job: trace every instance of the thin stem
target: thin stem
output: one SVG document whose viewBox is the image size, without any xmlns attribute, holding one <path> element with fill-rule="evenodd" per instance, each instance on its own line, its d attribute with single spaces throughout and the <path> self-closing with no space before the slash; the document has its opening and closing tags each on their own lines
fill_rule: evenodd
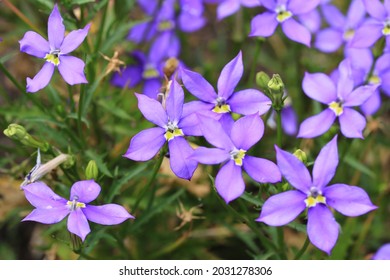
<svg viewBox="0 0 390 280">
<path fill-rule="evenodd" d="M 107 16 L 108 5 L 108 1 L 104 7 L 102 19 L 100 26 L 99 31 L 97 35 L 97 40 L 95 44 L 95 53 L 98 53 L 102 39 L 102 37 L 106 20 Z"/>
<path fill-rule="evenodd" d="M 23 13 L 8 0 L 3 0 L 3 3 L 11 10 L 24 22 L 35 31 L 38 33 L 40 33 L 42 36 L 42 33 L 37 26 L 32 23 Z"/>
<path fill-rule="evenodd" d="M 310 241 L 308 237 L 306 237 L 306 239 L 302 247 L 297 253 L 294 258 L 294 260 L 299 260 L 305 252 L 307 249 L 310 243 Z"/>
<path fill-rule="evenodd" d="M 282 127 L 281 114 L 281 110 L 276 110 L 276 114 L 277 130 L 277 145 L 281 148 L 282 148 L 283 138 L 282 139 L 283 134 Z"/>
<path fill-rule="evenodd" d="M 250 72 L 248 84 L 249 85 L 254 82 L 255 76 L 256 68 L 258 57 L 259 56 L 262 43 L 262 41 L 258 40 L 257 40 L 255 49 L 253 59 L 253 61 Z"/>
</svg>

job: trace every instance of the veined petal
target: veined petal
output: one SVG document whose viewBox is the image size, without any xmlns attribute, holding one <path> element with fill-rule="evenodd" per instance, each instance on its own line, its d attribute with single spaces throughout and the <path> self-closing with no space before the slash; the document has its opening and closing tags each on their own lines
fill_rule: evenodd
<svg viewBox="0 0 390 280">
<path fill-rule="evenodd" d="M 131 139 L 129 147 L 127 151 L 124 155 L 124 157 L 137 161 L 145 161 L 149 160 L 157 154 L 157 153 L 162 147 L 166 141 L 164 137 L 165 129 L 158 127 L 147 129 L 142 131 L 137 134 Z"/>
<path fill-rule="evenodd" d="M 90 228 L 88 222 L 88 221 L 84 214 L 80 208 L 77 209 L 71 212 L 68 218 L 67 227 L 70 232 L 78 236 L 84 241 L 86 237 L 89 233 L 90 232 Z"/>
<path fill-rule="evenodd" d="M 182 137 L 176 137 L 168 142 L 170 158 L 170 166 L 175 175 L 181 178 L 185 179 L 190 180 L 198 164 L 197 161 L 190 158 L 193 152 L 193 150 L 186 140 Z"/>
<path fill-rule="evenodd" d="M 304 201 L 307 196 L 303 193 L 299 191 L 293 190 L 292 191 L 288 191 L 274 195 L 267 199 L 262 207 L 262 209 L 259 218 L 256 219 L 256 221 L 265 223 L 271 226 L 282 226 L 287 224 L 294 220 L 299 214 L 305 210 L 306 206 Z"/>
<path fill-rule="evenodd" d="M 58 7 L 56 3 L 49 17 L 48 22 L 48 39 L 51 49 L 55 50 L 59 50 L 64 39 L 65 31 L 65 27 L 63 23 L 63 20 L 58 9 Z"/>
<path fill-rule="evenodd" d="M 138 100 L 138 107 L 145 118 L 149 121 L 161 127 L 164 127 L 168 122 L 168 117 L 160 102 L 144 95 L 135 93 L 136 96 Z"/>
<path fill-rule="evenodd" d="M 312 244 L 329 255 L 330 255 L 332 249 L 335 245 L 338 237 L 339 231 L 339 225 L 334 218 L 332 212 L 324 204 L 318 204 L 314 207 L 310 207 L 308 210 L 308 219 L 307 228 L 308 236 Z"/>
<path fill-rule="evenodd" d="M 344 108 L 343 110 L 343 114 L 339 115 L 340 128 L 343 135 L 348 138 L 359 138 L 363 139 L 365 137 L 363 137 L 362 133 L 366 125 L 366 121 L 364 117 L 359 113 L 353 109 L 351 108 Z"/>
<path fill-rule="evenodd" d="M 242 195 L 245 189 L 245 184 L 242 175 L 242 171 L 240 166 L 236 165 L 233 160 L 229 160 L 226 164 L 222 166 L 217 175 L 215 181 L 216 190 L 221 196 L 225 201 L 227 203 L 231 202 L 231 201 L 236 199 Z"/>
<path fill-rule="evenodd" d="M 351 107 L 358 106 L 362 105 L 368 98 L 372 96 L 379 85 L 364 85 L 366 86 L 361 86 L 352 91 L 348 96 L 347 95 L 343 104 L 345 106 Z"/>
<path fill-rule="evenodd" d="M 37 33 L 32 31 L 27 31 L 29 32 L 26 32 L 23 38 L 19 41 L 20 45 L 20 51 L 34 56 L 40 58 L 44 58 L 50 51 L 50 47 L 48 42 L 42 36 Z"/>
<path fill-rule="evenodd" d="M 60 57 L 60 62 L 58 65 L 58 69 L 61 75 L 66 82 L 70 85 L 72 85 L 84 83 L 88 83 L 85 76 L 84 71 L 85 64 L 82 60 L 76 57 L 65 55 Z"/>
<path fill-rule="evenodd" d="M 247 89 L 236 92 L 229 98 L 228 102 L 232 112 L 244 115 L 254 114 L 257 113 L 261 115 L 267 112 L 271 107 L 272 103 L 270 99 L 261 92 L 257 90 L 253 89 Z"/>
<path fill-rule="evenodd" d="M 315 43 L 315 47 L 323 52 L 324 52 L 328 53 L 333 52 L 339 49 L 343 42 L 343 33 L 340 31 L 332 28 L 328 28 L 318 32 L 316 38 Z"/>
<path fill-rule="evenodd" d="M 297 137 L 302 138 L 313 138 L 323 134 L 324 133 L 330 129 L 336 118 L 336 117 L 335 113 L 330 109 L 328 108 L 316 115 L 308 118 L 301 123 Z"/>
<path fill-rule="evenodd" d="M 248 150 L 261 139 L 264 133 L 264 124 L 262 120 L 258 114 L 253 114 L 246 116 L 242 117 L 235 122 L 232 127 L 231 132 L 231 139 L 237 149 Z"/>
<path fill-rule="evenodd" d="M 218 164 L 230 159 L 230 153 L 225 150 L 217 148 L 210 148 L 200 147 L 196 149 L 195 149 L 193 153 L 189 158 L 203 164 Z"/>
<path fill-rule="evenodd" d="M 275 145 L 276 152 L 277 164 L 282 174 L 291 185 L 298 190 L 304 193 L 308 193 L 312 185 L 312 181 L 309 172 L 306 167 L 298 158 L 291 154 L 285 151 L 280 149 Z"/>
<path fill-rule="evenodd" d="M 174 78 L 171 83 L 168 96 L 166 99 L 166 111 L 170 121 L 177 122 L 181 119 L 183 109 L 184 97 L 184 93 L 182 88 Z"/>
<path fill-rule="evenodd" d="M 233 14 L 239 10 L 240 9 L 240 5 L 239 1 L 233 0 L 226 0 L 224 1 L 218 5 L 217 10 L 217 19 L 220 20 Z"/>
<path fill-rule="evenodd" d="M 330 181 L 334 177 L 338 163 L 338 155 L 337 138 L 337 134 L 333 139 L 322 148 L 320 152 L 315 161 L 313 169 L 313 185 L 320 190 L 324 190 L 323 189 Z"/>
<path fill-rule="evenodd" d="M 243 167 L 250 177 L 256 181 L 262 183 L 273 183 L 280 182 L 282 178 L 281 179 L 281 174 L 279 169 L 277 165 L 271 161 L 266 159 L 259 158 L 246 155 L 243 161 Z"/>
<path fill-rule="evenodd" d="M 27 92 L 31 92 L 33 93 L 38 91 L 47 86 L 51 79 L 54 72 L 55 67 L 54 64 L 53 64 L 49 62 L 45 62 L 45 63 L 41 69 L 36 75 L 33 79 L 29 78 L 27 78 L 27 83 L 26 90 Z"/>
<path fill-rule="evenodd" d="M 378 208 L 371 201 L 367 193 L 361 188 L 355 186 L 351 186 L 344 184 L 335 184 L 324 189 L 324 195 L 326 198 L 326 203 L 331 207 L 346 216 L 350 216 L 352 217 L 361 215 Z"/>
<path fill-rule="evenodd" d="M 182 80 L 184 85 L 191 94 L 192 94 L 199 99 L 206 102 L 212 103 L 216 100 L 217 96 L 212 86 L 199 74 L 195 72 L 185 69 L 184 68 L 181 72 Z"/>
<path fill-rule="evenodd" d="M 59 196 L 52 191 L 47 185 L 42 182 L 35 182 L 22 187 L 26 198 L 34 207 L 44 209 L 60 208 L 62 206 L 66 205 L 67 200 Z"/>
<path fill-rule="evenodd" d="M 70 196 L 70 200 L 74 200 L 75 199 L 83 203 L 88 203 L 96 199 L 101 191 L 101 187 L 93 180 L 82 180 L 84 181 L 79 181 L 73 184 L 71 188 Z"/>
<path fill-rule="evenodd" d="M 68 207 L 65 204 L 60 207 L 53 208 L 49 209 L 45 209 L 39 208 L 33 210 L 30 214 L 25 217 L 22 221 L 33 221 L 45 224 L 52 224 L 57 223 L 64 219 L 70 212 Z"/>
<path fill-rule="evenodd" d="M 387 16 L 385 6 L 378 0 L 363 0 L 366 10 L 370 16 L 379 20 L 385 20 L 386 16 Z"/>
<path fill-rule="evenodd" d="M 61 48 L 61 54 L 67 54 L 71 52 L 77 48 L 84 40 L 88 33 L 91 24 L 87 24 L 83 29 L 80 29 L 72 31 L 65 37 L 62 43 Z"/>
<path fill-rule="evenodd" d="M 223 97 L 226 101 L 232 95 L 234 90 L 237 85 L 243 74 L 243 68 L 242 55 L 241 50 L 236 57 L 227 64 L 223 68 L 218 80 L 217 86 L 218 90 L 218 97 Z"/>
<path fill-rule="evenodd" d="M 115 204 L 107 204 L 99 206 L 87 205 L 82 211 L 88 220 L 92 222 L 104 225 L 114 225 L 119 224 L 123 222 L 128 219 L 133 219 L 135 218 L 129 214 L 125 208 L 119 205 Z"/>
<path fill-rule="evenodd" d="M 249 36 L 253 36 L 268 37 L 274 34 L 275 30 L 279 23 L 276 17 L 276 13 L 272 12 L 265 12 L 263 13 L 258 15 L 253 18 L 251 22 L 251 30 Z"/>
<path fill-rule="evenodd" d="M 288 3 L 287 9 L 293 13 L 295 15 L 304 14 L 309 12 L 316 8 L 320 3 L 320 0 L 313 0 L 309 1 L 305 0 L 290 0 Z"/>
<path fill-rule="evenodd" d="M 288 38 L 292 40 L 305 45 L 310 48 L 311 39 L 311 35 L 309 30 L 301 24 L 296 21 L 295 19 L 291 18 L 290 18 L 286 20 L 281 24 L 283 31 Z"/>
<path fill-rule="evenodd" d="M 353 48 L 368 48 L 375 44 L 376 41 L 382 36 L 383 36 L 382 30 L 383 28 L 381 24 L 380 24 L 366 23 L 368 24 L 364 24 L 356 30 L 353 38 L 350 42 L 349 46 Z"/>
<path fill-rule="evenodd" d="M 337 99 L 336 87 L 333 81 L 326 75 L 322 73 L 317 73 L 311 74 L 306 72 L 302 83 L 302 87 L 306 95 L 311 98 L 315 100 L 325 104 L 329 104 Z"/>
<path fill-rule="evenodd" d="M 346 24 L 346 19 L 345 17 L 337 7 L 331 4 L 321 5 L 321 9 L 325 18 L 327 23 L 332 27 L 337 30 L 340 31 L 344 30 Z"/>
</svg>

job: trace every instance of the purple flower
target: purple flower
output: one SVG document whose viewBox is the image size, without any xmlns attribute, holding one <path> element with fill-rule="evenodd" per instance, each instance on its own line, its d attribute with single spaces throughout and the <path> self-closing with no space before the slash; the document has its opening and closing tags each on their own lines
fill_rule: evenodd
<svg viewBox="0 0 390 280">
<path fill-rule="evenodd" d="M 384 36 L 388 41 L 390 32 L 390 1 L 385 0 L 383 4 L 378 0 L 363 0 L 366 10 L 371 17 L 363 23 L 361 27 L 357 29 L 354 37 L 351 42 L 350 46 L 356 48 L 365 48 L 370 47 L 375 44 L 378 39 Z"/>
<path fill-rule="evenodd" d="M 192 94 L 200 100 L 190 102 L 185 104 L 183 114 L 186 116 L 196 112 L 205 111 L 211 117 L 219 119 L 224 115 L 228 117 L 223 118 L 223 122 L 228 123 L 233 121 L 229 112 L 245 115 L 254 114 L 254 113 L 263 114 L 269 110 L 271 106 L 271 100 L 260 91 L 253 89 L 247 89 L 233 92 L 243 74 L 242 52 L 238 52 L 240 53 L 224 67 L 219 77 L 217 85 L 218 93 L 216 93 L 214 89 L 200 74 L 184 69 L 181 72 L 183 84 L 188 90 Z"/>
<path fill-rule="evenodd" d="M 378 85 L 365 85 L 354 89 L 354 82 L 350 74 L 350 67 L 348 59 L 340 62 L 339 69 L 340 76 L 336 84 L 329 76 L 322 73 L 305 73 L 302 86 L 304 91 L 307 96 L 328 106 L 325 110 L 320 113 L 305 120 L 300 126 L 297 137 L 310 138 L 319 136 L 326 132 L 332 125 L 337 118 L 339 118 L 341 132 L 345 137 L 352 138 L 363 138 L 362 132 L 366 124 L 365 118 L 352 107 L 362 105 L 374 92 Z"/>
<path fill-rule="evenodd" d="M 309 30 L 304 26 L 295 20 L 292 16 L 300 16 L 308 13 L 315 9 L 319 4 L 320 0 L 261 0 L 261 4 L 268 10 L 252 19 L 250 36 L 255 36 L 268 37 L 274 34 L 276 27 L 280 24 L 285 35 L 292 40 L 310 47 L 311 35 Z"/>
<path fill-rule="evenodd" d="M 258 114 L 249 115 L 241 118 L 233 124 L 230 133 L 225 132 L 222 126 L 217 120 L 198 114 L 200 121 L 200 127 L 206 140 L 217 148 L 209 148 L 201 147 L 196 149 L 190 159 L 193 159 L 203 164 L 217 164 L 224 163 L 216 176 L 215 183 L 217 191 L 227 203 L 237 198 L 242 195 L 245 189 L 245 184 L 242 175 L 242 167 L 247 172 L 250 177 L 256 181 L 263 183 L 274 183 L 281 180 L 281 175 L 276 165 L 272 162 L 268 160 L 247 155 L 247 151 L 260 140 L 264 132 L 264 125 Z"/>
<path fill-rule="evenodd" d="M 250 8 L 258 6 L 260 6 L 260 1 L 258 0 L 223 0 L 222 2 L 221 0 L 217 8 L 217 16 L 218 20 L 221 20 L 237 12 L 240 8 L 242 6 Z"/>
<path fill-rule="evenodd" d="M 320 31 L 317 35 L 315 43 L 316 48 L 324 52 L 333 52 L 337 50 L 342 44 L 346 44 L 346 46 L 349 46 L 351 41 L 354 37 L 355 31 L 363 22 L 365 18 L 366 11 L 362 0 L 354 0 L 350 5 L 346 17 L 333 5 L 323 5 L 322 9 L 324 16 L 330 27 Z"/>
<path fill-rule="evenodd" d="M 65 37 L 65 27 L 57 5 L 55 5 L 49 17 L 48 24 L 48 42 L 42 36 L 35 32 L 31 31 L 26 32 L 22 40 L 19 41 L 20 45 L 20 51 L 47 60 L 42 68 L 33 79 L 27 78 L 27 92 L 36 92 L 45 87 L 49 83 L 54 72 L 56 65 L 61 75 L 66 82 L 71 85 L 83 83 L 88 83 L 84 74 L 84 62 L 80 59 L 68 54 L 76 49 L 84 40 L 90 28 L 90 24 L 86 25 L 83 29 L 76 30 L 71 32 Z"/>
<path fill-rule="evenodd" d="M 362 188 L 341 184 L 328 185 L 335 174 L 338 163 L 337 136 L 335 136 L 320 152 L 314 164 L 312 177 L 304 164 L 297 158 L 293 155 L 276 147 L 277 159 L 277 163 L 281 172 L 286 179 L 296 190 L 292 190 L 277 194 L 266 200 L 263 206 L 259 217 L 256 221 L 263 222 L 271 226 L 281 226 L 289 223 L 307 208 L 308 210 L 307 232 L 311 243 L 321 250 L 329 254 L 334 246 L 337 240 L 339 232 L 339 225 L 335 220 L 331 211 L 328 206 L 347 216 L 358 216 L 378 208 L 372 204 L 367 194 Z"/>
<path fill-rule="evenodd" d="M 186 159 L 192 154 L 193 150 L 183 136 L 196 135 L 192 116 L 182 117 L 184 97 L 184 93 L 180 85 L 173 79 L 170 87 L 168 96 L 165 103 L 165 109 L 162 104 L 156 100 L 141 94 L 136 94 L 138 101 L 138 107 L 146 119 L 158 126 L 144 130 L 134 136 L 131 140 L 130 145 L 124 157 L 138 161 L 145 161 L 149 160 L 156 155 L 166 142 L 168 142 L 171 169 L 179 178 L 190 179 L 197 166 L 197 161 Z"/>
<path fill-rule="evenodd" d="M 372 258 L 374 260 L 390 260 L 390 243 L 387 243 L 379 248 L 379 249 Z"/>
<path fill-rule="evenodd" d="M 47 185 L 42 182 L 33 183 L 22 187 L 24 191 L 27 200 L 36 208 L 27 216 L 22 221 L 34 221 L 46 224 L 53 224 L 59 222 L 69 215 L 67 223 L 68 230 L 72 233 L 78 236 L 84 241 L 90 230 L 88 220 L 92 222 L 104 225 L 114 225 L 119 224 L 128 219 L 135 219 L 122 206 L 115 204 L 108 204 L 97 206 L 87 204 L 97 198 L 101 190 L 100 186 L 94 180 L 87 180 L 74 183 L 70 191 L 70 201 L 54 193 Z"/>
</svg>

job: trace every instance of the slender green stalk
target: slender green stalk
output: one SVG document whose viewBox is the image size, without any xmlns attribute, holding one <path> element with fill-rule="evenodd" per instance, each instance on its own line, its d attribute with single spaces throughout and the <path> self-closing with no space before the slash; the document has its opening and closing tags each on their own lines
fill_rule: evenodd
<svg viewBox="0 0 390 280">
<path fill-rule="evenodd" d="M 310 243 L 310 241 L 308 237 L 306 237 L 306 239 L 302 247 L 297 253 L 294 258 L 294 260 L 299 260 L 305 252 L 307 249 Z"/>
<path fill-rule="evenodd" d="M 282 148 L 283 140 L 282 121 L 281 120 L 281 110 L 277 110 L 276 113 L 277 131 L 277 145 L 281 148 Z"/>
<path fill-rule="evenodd" d="M 262 43 L 262 41 L 258 40 L 257 39 L 256 44 L 253 59 L 250 72 L 248 83 L 248 86 L 251 86 L 253 82 L 254 83 L 255 83 L 255 79 L 256 69 L 258 57 L 259 56 Z"/>
<path fill-rule="evenodd" d="M 98 53 L 100 48 L 101 43 L 103 35 L 104 28 L 107 16 L 108 6 L 108 1 L 105 5 L 104 10 L 103 8 L 103 13 L 101 22 L 98 34 L 97 35 L 97 39 L 95 45 L 95 53 Z"/>
</svg>

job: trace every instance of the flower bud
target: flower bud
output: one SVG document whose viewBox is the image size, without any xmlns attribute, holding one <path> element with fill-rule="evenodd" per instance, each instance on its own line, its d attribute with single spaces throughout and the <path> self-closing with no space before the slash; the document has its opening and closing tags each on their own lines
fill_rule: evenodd
<svg viewBox="0 0 390 280">
<path fill-rule="evenodd" d="M 10 124 L 7 129 L 4 130 L 4 134 L 8 137 L 23 144 L 23 145 L 35 148 L 38 148 L 45 152 L 49 149 L 49 145 L 47 142 L 38 140 L 29 134 L 23 126 L 16 124 Z"/>
<path fill-rule="evenodd" d="M 284 90 L 284 84 L 279 74 L 274 74 L 272 78 L 272 79 L 269 80 L 268 84 L 267 84 L 270 91 L 273 95 L 279 95 L 283 96 Z"/>
<path fill-rule="evenodd" d="M 300 149 L 298 149 L 292 154 L 296 157 L 302 162 L 305 164 L 307 163 L 307 156 L 305 152 Z"/>
<path fill-rule="evenodd" d="M 96 162 L 94 160 L 90 160 L 88 163 L 87 168 L 86 166 L 85 176 L 87 180 L 94 179 L 92 180 L 97 180 L 98 174 L 98 168 Z"/>
<path fill-rule="evenodd" d="M 270 82 L 270 78 L 269 75 L 262 71 L 256 74 L 256 83 L 264 93 L 268 94 L 268 83 Z"/>
</svg>

